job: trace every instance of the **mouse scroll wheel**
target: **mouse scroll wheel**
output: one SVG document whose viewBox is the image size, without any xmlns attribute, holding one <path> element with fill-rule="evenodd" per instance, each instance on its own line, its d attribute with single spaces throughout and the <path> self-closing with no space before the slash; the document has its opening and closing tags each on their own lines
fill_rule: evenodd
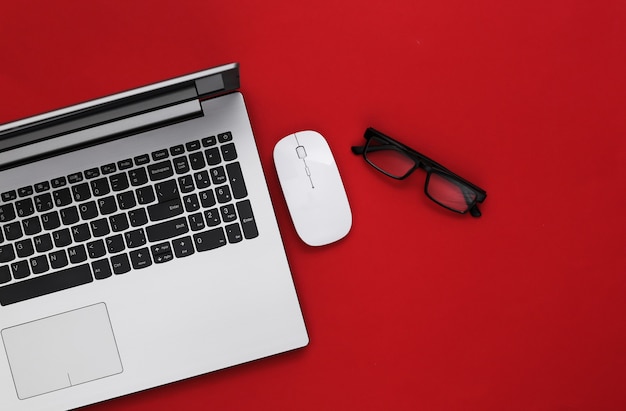
<svg viewBox="0 0 626 411">
<path fill-rule="evenodd" d="M 306 151 L 304 147 L 305 146 L 299 146 L 295 148 L 298 156 L 298 158 L 303 159 L 307 156 Z"/>
</svg>

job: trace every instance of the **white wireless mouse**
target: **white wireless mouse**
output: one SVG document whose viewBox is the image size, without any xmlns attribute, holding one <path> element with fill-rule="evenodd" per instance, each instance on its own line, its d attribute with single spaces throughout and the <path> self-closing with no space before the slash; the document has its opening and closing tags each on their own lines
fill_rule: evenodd
<svg viewBox="0 0 626 411">
<path fill-rule="evenodd" d="M 305 243 L 311 246 L 322 246 L 336 241 L 348 234 L 352 224 L 352 215 L 343 183 L 329 145 L 322 135 L 314 131 L 307 130 L 288 135 L 279 141 L 274 148 L 273 156 L 280 183 L 296 232 Z"/>
</svg>

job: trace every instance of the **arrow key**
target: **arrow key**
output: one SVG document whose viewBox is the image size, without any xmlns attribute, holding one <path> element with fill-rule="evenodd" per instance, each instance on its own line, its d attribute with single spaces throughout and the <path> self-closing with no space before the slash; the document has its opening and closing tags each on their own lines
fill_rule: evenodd
<svg viewBox="0 0 626 411">
<path fill-rule="evenodd" d="M 174 252 L 177 258 L 181 258 L 186 257 L 193 254 L 194 252 L 193 242 L 190 236 L 179 238 L 172 241 Z"/>
<path fill-rule="evenodd" d="M 134 269 L 139 269 L 147 267 L 151 265 L 152 263 L 150 256 L 150 252 L 149 252 L 148 248 L 140 248 L 142 249 L 135 250 L 130 252 L 130 257 L 132 265 Z"/>
</svg>

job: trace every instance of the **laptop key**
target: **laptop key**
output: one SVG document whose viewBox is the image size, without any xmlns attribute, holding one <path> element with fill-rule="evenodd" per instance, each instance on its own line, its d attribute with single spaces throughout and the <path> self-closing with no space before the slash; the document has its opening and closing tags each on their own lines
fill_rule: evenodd
<svg viewBox="0 0 626 411">
<path fill-rule="evenodd" d="M 232 196 L 228 185 L 227 185 L 216 188 L 215 191 L 218 202 L 221 204 L 226 203 L 232 200 Z"/>
<path fill-rule="evenodd" d="M 127 229 L 129 226 L 128 220 L 125 214 L 121 213 L 123 214 L 117 214 L 109 217 L 110 224 L 112 232 L 119 232 Z"/>
<path fill-rule="evenodd" d="M 20 188 L 17 190 L 19 198 L 20 197 L 24 197 L 29 196 L 33 194 L 33 187 L 31 186 L 27 186 Z"/>
<path fill-rule="evenodd" d="M 197 188 L 199 189 L 203 189 L 208 187 L 212 184 L 211 183 L 208 172 L 207 170 L 203 170 L 194 174 L 194 179 L 196 183 Z"/>
<path fill-rule="evenodd" d="M 197 211 L 200 207 L 197 195 L 193 193 L 183 197 L 183 201 L 185 205 L 185 208 L 187 212 L 192 212 Z"/>
<path fill-rule="evenodd" d="M 108 196 L 108 197 L 101 198 L 97 200 L 99 210 L 101 215 L 106 215 L 111 214 L 117 211 L 117 207 L 115 199 L 116 198 L 112 196 Z M 132 197 L 132 192 L 131 195 Z"/>
<path fill-rule="evenodd" d="M 121 191 L 127 189 L 129 186 L 129 182 L 126 173 L 120 173 L 110 176 L 109 178 L 112 190 L 115 191 Z"/>
<path fill-rule="evenodd" d="M 91 192 L 89 189 L 89 184 L 85 183 L 81 183 L 72 186 L 72 193 L 74 196 L 74 200 L 76 201 L 80 201 L 87 200 L 92 197 L 91 196 Z"/>
<path fill-rule="evenodd" d="M 147 204 L 152 202 L 155 201 L 155 195 L 152 186 L 145 186 L 147 187 L 142 187 L 137 189 L 136 192 L 137 200 L 139 204 Z"/>
<path fill-rule="evenodd" d="M 134 159 L 135 165 L 138 166 L 149 163 L 150 159 L 151 158 L 147 155 L 149 154 L 142 154 L 144 155 L 136 156 Z"/>
<path fill-rule="evenodd" d="M 17 215 L 19 217 L 25 217 L 30 215 L 34 213 L 34 206 L 33 202 L 31 198 L 24 198 L 26 199 L 16 201 L 15 204 Z"/>
<path fill-rule="evenodd" d="M 133 165 L 133 161 L 130 159 L 126 159 L 124 160 L 118 161 L 117 166 L 119 170 L 124 170 L 132 167 Z"/>
<path fill-rule="evenodd" d="M 216 203 L 216 201 L 214 193 L 212 189 L 208 189 L 203 191 L 199 193 L 200 197 L 200 200 L 203 208 L 213 207 Z"/>
<path fill-rule="evenodd" d="M 62 189 L 54 191 L 53 192 L 53 196 L 54 202 L 57 207 L 61 207 L 70 204 L 72 201 L 72 197 L 69 188 L 62 188 Z"/>
<path fill-rule="evenodd" d="M 107 235 L 110 233 L 110 229 L 106 218 L 101 218 L 103 219 L 92 220 L 90 223 L 91 230 L 94 237 L 102 237 Z"/>
<path fill-rule="evenodd" d="M 94 195 L 97 196 L 102 196 L 108 194 L 110 191 L 110 187 L 108 181 L 109 180 L 105 177 L 106 178 L 102 178 L 91 181 L 91 187 Z"/>
<path fill-rule="evenodd" d="M 156 224 L 146 227 L 146 232 L 149 242 L 155 242 L 160 241 L 184 234 L 188 232 L 189 228 L 185 217 L 181 217 L 176 219 Z"/>
<path fill-rule="evenodd" d="M 6 240 L 11 241 L 11 240 L 15 240 L 23 236 L 21 226 L 19 222 L 20 221 L 16 221 L 11 223 L 4 225 L 3 230 L 4 228 L 4 233 Z"/>
<path fill-rule="evenodd" d="M 85 203 L 80 204 L 79 208 L 81 217 L 84 220 L 88 220 L 94 218 L 98 216 L 98 212 L 96 202 L 94 201 L 90 201 Z"/>
<path fill-rule="evenodd" d="M 43 228 L 48 231 L 58 228 L 60 226 L 60 222 L 59 215 L 56 211 L 52 211 L 52 212 L 44 214 L 41 217 Z"/>
<path fill-rule="evenodd" d="M 245 238 L 249 239 L 257 237 L 259 235 L 257 227 L 254 216 L 252 210 L 251 204 L 249 200 L 244 200 L 236 204 L 237 210 L 242 227 L 243 233 Z"/>
<path fill-rule="evenodd" d="M 219 227 L 214 229 L 195 234 L 193 236 L 195 245 L 198 252 L 206 251 L 217 248 L 223 246 L 227 243 L 223 228 Z"/>
<path fill-rule="evenodd" d="M 12 280 L 11 273 L 9 268 L 10 267 L 6 265 L 4 266 L 0 266 L 0 284 L 3 284 L 8 282 Z"/>
<path fill-rule="evenodd" d="M 201 230 L 205 228 L 204 220 L 202 214 L 203 213 L 196 213 L 188 216 L 189 224 L 190 227 L 192 231 L 197 231 Z"/>
<path fill-rule="evenodd" d="M 88 283 L 93 281 L 91 270 L 89 264 L 81 265 L 58 271 L 42 276 L 34 277 L 31 279 L 10 284 L 0 287 L 0 305 L 4 306 L 34 298 Z M 28 268 L 28 263 L 25 267 Z"/>
<path fill-rule="evenodd" d="M 228 143 L 230 144 L 226 144 L 221 147 L 222 156 L 225 162 L 226 161 L 231 161 L 236 159 L 237 158 L 237 154 L 234 143 Z"/>
<path fill-rule="evenodd" d="M 232 223 L 234 224 L 227 225 L 225 228 L 229 243 L 236 243 L 242 241 L 243 239 L 240 227 L 238 223 Z"/>
<path fill-rule="evenodd" d="M 200 141 L 198 140 L 193 140 L 195 141 L 191 141 L 185 144 L 187 151 L 193 151 L 197 150 L 201 148 Z"/>
<path fill-rule="evenodd" d="M 92 262 L 93 276 L 98 280 L 107 278 L 111 276 L 112 274 L 108 259 L 107 258 L 98 260 Z"/>
<path fill-rule="evenodd" d="M 131 208 L 135 206 L 136 204 L 135 198 L 132 191 L 126 191 L 128 192 L 118 193 L 116 197 L 119 205 L 119 208 L 123 210 Z"/>
<path fill-rule="evenodd" d="M 12 220 L 16 217 L 15 210 L 13 204 L 9 203 L 10 204 L 4 204 L 0 206 L 0 222 L 4 223 Z"/>
<path fill-rule="evenodd" d="M 192 241 L 191 237 L 187 236 L 185 237 L 179 238 L 172 241 L 172 244 L 174 249 L 174 253 L 177 258 L 183 258 L 191 255 L 195 252 Z"/>
<path fill-rule="evenodd" d="M 49 270 L 49 267 L 47 257 L 44 255 L 39 255 L 41 256 L 36 256 L 30 259 L 30 266 L 33 274 L 41 274 Z"/>
<path fill-rule="evenodd" d="M 118 234 L 106 238 L 106 244 L 108 252 L 112 254 L 120 252 L 124 250 L 125 248 L 124 240 L 122 234 Z"/>
<path fill-rule="evenodd" d="M 35 207 L 38 212 L 44 212 L 49 210 L 53 208 L 53 201 L 52 197 L 50 193 L 44 193 L 42 194 L 34 197 L 34 201 Z"/>
<path fill-rule="evenodd" d="M 124 235 L 126 242 L 128 248 L 136 248 L 145 245 L 146 241 L 145 234 L 143 229 L 139 229 L 131 231 L 125 232 Z"/>
<path fill-rule="evenodd" d="M 97 240 L 87 243 L 87 250 L 89 257 L 93 259 L 103 257 L 106 253 L 106 251 L 105 246 L 103 240 Z M 95 270 L 94 273 L 95 275 Z"/>
<path fill-rule="evenodd" d="M 170 152 L 172 156 L 175 156 L 181 154 L 185 152 L 185 149 L 183 145 L 181 144 L 171 147 L 170 148 Z"/>
<path fill-rule="evenodd" d="M 148 220 L 145 209 L 141 208 L 139 208 L 128 212 L 128 215 L 129 221 L 132 227 L 137 227 L 145 224 L 149 221 Z"/>
<path fill-rule="evenodd" d="M 174 173 L 174 171 L 171 160 L 167 160 L 161 162 L 152 164 L 148 166 L 148 174 L 151 181 L 157 181 L 165 179 L 171 177 Z"/>
<path fill-rule="evenodd" d="M 204 214 L 208 226 L 211 227 L 219 225 L 221 223 L 220 214 L 217 208 L 212 208 L 214 209 L 206 210 Z"/>
<path fill-rule="evenodd" d="M 34 248 L 32 242 L 29 238 L 26 238 L 26 239 L 19 241 L 15 243 L 16 252 L 18 257 L 23 258 L 27 257 L 33 254 L 34 254 Z"/>
<path fill-rule="evenodd" d="M 201 140 L 203 147 L 208 147 L 216 145 L 217 141 L 215 136 L 208 136 L 210 137 L 206 137 Z"/>
<path fill-rule="evenodd" d="M 62 229 L 54 232 L 53 233 L 52 235 L 55 246 L 61 248 L 59 247 L 64 247 L 70 244 L 71 244 L 72 241 L 69 229 L 65 228 Z"/>
<path fill-rule="evenodd" d="M 58 269 L 67 266 L 68 264 L 67 254 L 66 254 L 65 250 L 60 250 L 53 252 L 48 255 L 50 263 L 50 266 L 54 269 Z"/>
<path fill-rule="evenodd" d="M 139 168 L 128 171 L 129 179 L 132 186 L 139 186 L 144 184 L 148 182 L 148 177 L 145 168 L 141 167 L 143 168 Z"/>
<path fill-rule="evenodd" d="M 33 239 L 34 244 L 37 252 L 41 253 L 49 251 L 53 248 L 53 244 L 52 239 L 49 233 L 45 233 L 43 234 L 38 236 Z"/>
<path fill-rule="evenodd" d="M 91 234 L 89 229 L 89 225 L 87 223 L 83 223 L 72 227 L 71 229 L 74 240 L 74 241 L 78 243 L 83 242 L 91 238 Z"/>
<path fill-rule="evenodd" d="M 28 277 L 30 274 L 29 265 L 27 261 L 25 260 L 21 260 L 23 261 L 19 261 L 11 263 L 11 269 L 13 276 L 14 279 L 22 279 Z"/>
<path fill-rule="evenodd" d="M 226 182 L 226 174 L 225 169 L 221 166 L 217 166 L 219 167 L 211 168 L 210 173 L 213 184 L 217 185 L 222 184 Z"/>
<path fill-rule="evenodd" d="M 11 261 L 16 258 L 15 257 L 15 252 L 12 244 L 7 244 L 0 246 L 0 263 L 6 263 Z"/>
<path fill-rule="evenodd" d="M 120 254 L 115 256 L 111 257 L 111 264 L 114 274 L 118 275 L 126 273 L 130 271 L 131 269 L 130 263 L 127 254 Z"/>
<path fill-rule="evenodd" d="M 96 167 L 97 168 L 93 168 L 86 170 L 85 170 L 84 174 L 85 178 L 90 179 L 95 178 L 100 176 L 100 170 Z"/>
<path fill-rule="evenodd" d="M 71 225 L 77 223 L 80 219 L 78 212 L 78 209 L 74 206 L 70 206 L 70 207 L 60 210 L 61 221 L 62 221 L 64 225 Z"/>
<path fill-rule="evenodd" d="M 67 176 L 67 178 L 70 184 L 74 184 L 79 182 L 83 180 L 83 174 L 80 172 L 75 172 L 77 173 L 73 173 Z"/>
<path fill-rule="evenodd" d="M 7 202 L 10 201 L 14 200 L 18 197 L 17 196 L 16 190 L 9 190 L 11 191 L 3 192 L 1 196 L 3 201 Z"/>
<path fill-rule="evenodd" d="M 217 146 L 209 149 L 205 150 L 205 155 L 207 162 L 207 164 L 211 166 L 219 164 L 221 161 L 220 152 Z"/>
<path fill-rule="evenodd" d="M 192 176 L 188 175 L 183 176 L 179 177 L 178 182 L 179 182 L 180 190 L 183 193 L 187 193 L 192 191 L 195 189 Z"/>
<path fill-rule="evenodd" d="M 133 268 L 137 269 L 141 269 L 150 266 L 152 263 L 150 256 L 150 252 L 149 252 L 148 248 L 140 248 L 142 249 L 131 251 L 130 254 L 130 258 Z"/>
<path fill-rule="evenodd" d="M 218 140 L 220 143 L 224 143 L 230 141 L 232 141 L 232 133 L 230 132 L 226 132 L 218 134 Z"/>
<path fill-rule="evenodd" d="M 189 163 L 186 157 L 182 156 L 178 157 L 173 160 L 174 168 L 177 174 L 182 174 L 187 173 L 190 169 Z"/>
<path fill-rule="evenodd" d="M 67 182 L 65 177 L 56 177 L 58 178 L 54 178 L 51 180 L 51 184 L 53 188 L 58 188 L 66 185 Z"/>
<path fill-rule="evenodd" d="M 235 206 L 232 204 L 228 204 L 226 205 L 221 207 L 220 210 L 222 218 L 222 221 L 227 222 L 231 222 L 237 219 L 237 215 L 235 211 Z"/>
<path fill-rule="evenodd" d="M 157 200 L 161 203 L 166 202 L 170 200 L 177 199 L 179 196 L 179 192 L 178 187 L 175 180 L 173 179 L 162 182 L 156 184 L 155 187 L 156 196 Z"/>
<path fill-rule="evenodd" d="M 202 152 L 194 152 L 189 155 L 189 159 L 190 161 L 191 167 L 193 170 L 197 170 L 201 169 L 205 167 L 205 163 L 204 156 Z"/>
<path fill-rule="evenodd" d="M 24 220 L 23 219 L 22 225 L 23 223 L 24 233 L 27 235 L 34 235 L 39 233 L 42 229 L 39 217 L 35 216 L 36 217 L 31 217 Z"/>
<path fill-rule="evenodd" d="M 172 248 L 169 242 L 166 242 L 151 246 L 151 250 L 153 259 L 156 264 L 167 262 L 172 260 L 173 258 Z"/>
<path fill-rule="evenodd" d="M 235 199 L 242 199 L 248 195 L 247 191 L 243 177 L 240 165 L 237 161 L 236 163 L 231 163 L 226 166 L 227 171 L 230 184 L 232 189 L 233 195 Z"/>
<path fill-rule="evenodd" d="M 69 261 L 75 264 L 83 262 L 87 260 L 87 256 L 86 251 L 84 245 L 80 244 L 79 245 L 71 247 L 68 249 Z"/>
<path fill-rule="evenodd" d="M 168 201 L 164 203 L 160 203 L 148 206 L 148 214 L 151 221 L 158 221 L 173 217 L 183 213 L 183 207 L 180 198 L 176 198 L 176 199 Z"/>
<path fill-rule="evenodd" d="M 113 173 L 117 171 L 115 163 L 111 163 L 101 166 L 102 175 L 103 174 L 109 174 Z"/>
<path fill-rule="evenodd" d="M 40 193 L 42 192 L 50 189 L 50 185 L 49 182 L 45 181 L 43 182 L 41 182 L 34 185 L 35 191 L 35 192 Z"/>
</svg>

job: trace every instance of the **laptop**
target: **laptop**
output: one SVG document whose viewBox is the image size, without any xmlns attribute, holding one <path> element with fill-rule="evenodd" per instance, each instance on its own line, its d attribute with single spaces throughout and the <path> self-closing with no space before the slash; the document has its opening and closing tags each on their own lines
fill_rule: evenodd
<svg viewBox="0 0 626 411">
<path fill-rule="evenodd" d="M 79 407 L 305 346 L 308 338 L 244 101 L 239 89 L 239 66 L 235 63 L 213 68 L 0 126 L 0 410 L 64 410 Z"/>
</svg>

